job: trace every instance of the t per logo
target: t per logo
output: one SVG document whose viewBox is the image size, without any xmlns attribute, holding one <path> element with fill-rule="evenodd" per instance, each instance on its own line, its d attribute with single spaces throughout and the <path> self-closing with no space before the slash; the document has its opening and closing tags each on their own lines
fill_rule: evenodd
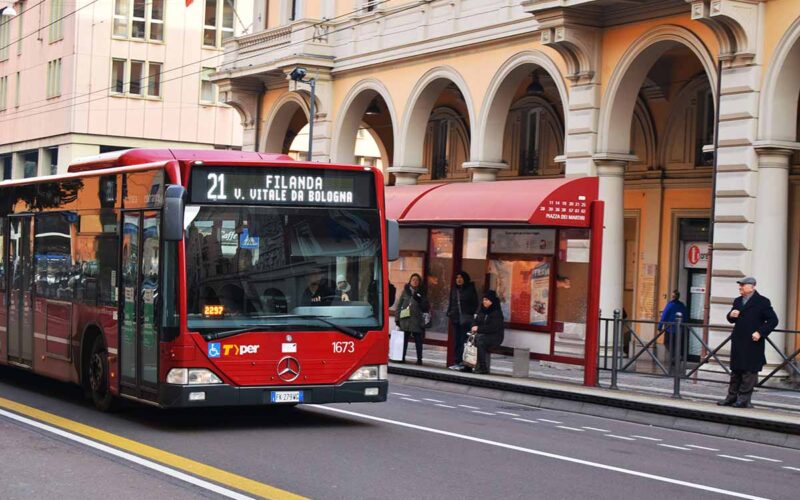
<svg viewBox="0 0 800 500">
<path fill-rule="evenodd" d="M 234 355 L 256 354 L 260 346 L 258 345 L 247 345 L 227 344 L 223 344 L 223 353 L 225 356 Z"/>
</svg>

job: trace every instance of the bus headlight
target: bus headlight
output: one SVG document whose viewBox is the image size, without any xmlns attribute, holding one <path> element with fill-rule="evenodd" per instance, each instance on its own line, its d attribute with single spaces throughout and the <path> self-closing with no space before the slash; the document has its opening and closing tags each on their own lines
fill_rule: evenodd
<svg viewBox="0 0 800 500">
<path fill-rule="evenodd" d="M 388 374 L 388 365 L 369 365 L 358 368 L 348 379 L 352 381 L 361 381 L 387 379 Z"/>
<path fill-rule="evenodd" d="M 166 382 L 170 384 L 183 385 L 219 384 L 222 383 L 221 379 L 208 369 L 199 369 L 195 368 L 191 369 L 183 368 L 174 368 L 169 371 L 166 378 Z"/>
</svg>

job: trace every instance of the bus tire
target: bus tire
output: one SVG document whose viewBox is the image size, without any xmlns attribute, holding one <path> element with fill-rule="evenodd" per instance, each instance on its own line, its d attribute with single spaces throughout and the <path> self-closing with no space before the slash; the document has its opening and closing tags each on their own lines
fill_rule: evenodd
<svg viewBox="0 0 800 500">
<path fill-rule="evenodd" d="M 88 385 L 93 402 L 96 408 L 104 412 L 112 411 L 115 406 L 115 399 L 110 390 L 110 383 L 108 359 L 108 353 L 103 340 L 102 335 L 97 335 L 94 340 L 88 361 Z"/>
</svg>

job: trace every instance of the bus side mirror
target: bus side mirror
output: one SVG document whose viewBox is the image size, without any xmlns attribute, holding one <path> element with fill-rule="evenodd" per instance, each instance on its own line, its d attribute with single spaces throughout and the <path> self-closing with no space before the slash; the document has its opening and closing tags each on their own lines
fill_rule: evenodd
<svg viewBox="0 0 800 500">
<path fill-rule="evenodd" d="M 386 219 L 387 246 L 387 259 L 390 261 L 394 261 L 398 260 L 400 256 L 399 239 L 399 223 L 395 220 Z"/>
<path fill-rule="evenodd" d="M 167 185 L 165 193 L 165 202 L 163 212 L 163 239 L 166 241 L 182 241 L 184 228 L 183 222 L 184 212 L 185 189 L 179 185 Z"/>
</svg>

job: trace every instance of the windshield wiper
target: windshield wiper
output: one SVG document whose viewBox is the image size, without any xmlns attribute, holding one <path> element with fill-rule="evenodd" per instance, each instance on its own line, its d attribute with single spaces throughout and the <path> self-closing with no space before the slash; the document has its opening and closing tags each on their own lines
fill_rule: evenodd
<svg viewBox="0 0 800 500">
<path fill-rule="evenodd" d="M 344 325 L 338 324 L 326 319 L 328 317 L 315 315 L 307 315 L 286 314 L 282 315 L 272 315 L 262 316 L 265 318 L 277 318 L 300 319 L 314 319 L 319 321 L 347 335 L 360 340 L 366 337 L 364 333 Z"/>
<path fill-rule="evenodd" d="M 261 330 L 271 325 L 248 325 L 247 327 L 239 329 L 231 330 L 226 330 L 208 334 L 203 335 L 204 339 L 208 341 L 218 340 L 245 333 Z"/>
<path fill-rule="evenodd" d="M 251 319 L 268 318 L 287 319 L 315 319 L 347 335 L 360 340 L 366 337 L 364 333 L 346 326 L 337 324 L 328 320 L 324 317 L 313 315 L 294 315 L 288 314 L 286 315 L 268 315 L 251 317 Z M 288 326 L 284 324 L 260 324 L 258 325 L 248 325 L 244 328 L 221 331 L 204 335 L 203 336 L 206 341 L 219 340 L 240 334 L 262 330 L 274 326 Z"/>
</svg>

